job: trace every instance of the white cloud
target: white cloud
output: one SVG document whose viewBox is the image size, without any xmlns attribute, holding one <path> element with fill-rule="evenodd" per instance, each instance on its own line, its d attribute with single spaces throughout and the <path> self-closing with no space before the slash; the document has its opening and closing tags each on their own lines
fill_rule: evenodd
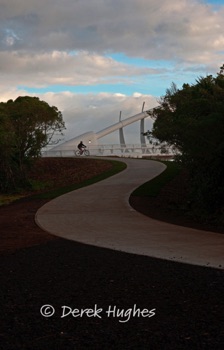
<svg viewBox="0 0 224 350">
<path fill-rule="evenodd" d="M 94 0 L 90 1 L 68 0 L 61 1 L 51 0 L 19 0 L 1 0 L 0 11 L 0 30 L 4 33 L 0 39 L 0 49 L 5 50 L 7 41 L 16 50 L 25 50 L 64 51 L 81 50 L 97 52 L 102 55 L 106 52 L 123 52 L 129 55 L 143 57 L 150 59 L 164 59 L 186 61 L 194 63 L 208 63 L 212 60 L 219 60 L 220 56 L 217 52 L 223 48 L 224 6 L 217 11 L 200 1 L 190 0 L 141 0 Z M 6 30 L 13 32 L 14 36 L 7 36 Z M 17 36 L 21 40 L 16 40 Z M 210 54 L 205 55 L 206 51 Z"/>
<path fill-rule="evenodd" d="M 8 81 L 10 84 L 32 87 L 42 87 L 50 85 L 92 85 L 102 83 L 113 83 L 124 81 L 131 81 L 133 76 L 141 76 L 158 73 L 159 70 L 139 67 L 118 62 L 109 57 L 105 57 L 98 54 L 91 54 L 87 52 L 78 52 L 74 54 L 58 51 L 36 53 L 19 52 L 15 51 L 11 52 L 5 51 L 0 53 L 0 75 L 5 78 L 3 85 Z"/>
</svg>

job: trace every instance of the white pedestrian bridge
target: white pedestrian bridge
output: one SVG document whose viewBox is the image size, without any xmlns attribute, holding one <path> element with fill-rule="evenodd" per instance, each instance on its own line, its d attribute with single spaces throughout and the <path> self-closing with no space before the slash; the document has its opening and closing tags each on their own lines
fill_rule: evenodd
<svg viewBox="0 0 224 350">
<path fill-rule="evenodd" d="M 50 150 L 43 152 L 43 156 L 54 157 L 59 157 L 74 156 L 80 141 L 84 143 L 92 156 L 116 156 L 140 158 L 145 155 L 154 155 L 152 156 L 166 155 L 170 156 L 174 154 L 174 149 L 164 144 L 151 144 L 146 142 L 146 134 L 144 130 L 144 120 L 152 115 L 153 108 L 143 112 L 144 104 L 143 102 L 142 112 L 129 117 L 124 120 L 121 120 L 121 113 L 120 111 L 119 122 L 111 125 L 97 132 L 90 131 L 86 132 L 52 148 Z M 123 129 L 127 126 L 133 123 L 140 122 L 140 144 L 128 144 L 126 143 Z M 114 133 L 112 132 L 119 131 L 119 144 L 99 144 L 98 140 L 109 134 Z"/>
</svg>

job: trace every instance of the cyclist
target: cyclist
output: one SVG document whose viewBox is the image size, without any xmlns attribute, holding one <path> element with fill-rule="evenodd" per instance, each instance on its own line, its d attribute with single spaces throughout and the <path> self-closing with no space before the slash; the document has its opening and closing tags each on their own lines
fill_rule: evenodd
<svg viewBox="0 0 224 350">
<path fill-rule="evenodd" d="M 81 140 L 80 142 L 77 147 L 78 147 L 78 148 L 80 151 L 82 155 L 84 148 L 86 148 L 86 147 Z"/>
</svg>

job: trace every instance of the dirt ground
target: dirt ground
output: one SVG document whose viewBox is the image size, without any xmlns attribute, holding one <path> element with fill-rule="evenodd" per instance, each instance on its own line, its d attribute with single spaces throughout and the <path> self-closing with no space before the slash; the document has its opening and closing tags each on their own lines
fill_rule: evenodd
<svg viewBox="0 0 224 350">
<path fill-rule="evenodd" d="M 0 206 L 0 253 L 14 251 L 18 249 L 40 244 L 57 238 L 41 230 L 35 223 L 35 214 L 38 209 L 48 201 L 44 199 L 31 199 L 32 191 L 27 196 L 12 203 L 7 205 Z M 62 158 L 43 158 L 38 161 L 31 171 L 30 174 L 37 184 L 43 183 L 43 180 L 46 184 L 45 189 L 35 191 L 35 193 L 47 191 L 47 190 L 81 182 L 110 169 L 112 165 L 107 162 L 101 160 Z"/>
</svg>

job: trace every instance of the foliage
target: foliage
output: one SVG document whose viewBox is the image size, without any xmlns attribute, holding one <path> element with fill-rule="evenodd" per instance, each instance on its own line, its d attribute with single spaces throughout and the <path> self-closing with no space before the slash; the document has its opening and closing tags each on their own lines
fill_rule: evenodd
<svg viewBox="0 0 224 350">
<path fill-rule="evenodd" d="M 199 77 L 194 85 L 184 84 L 182 89 L 178 89 L 174 83 L 167 89 L 166 94 L 161 100 L 159 106 L 153 110 L 152 115 L 155 119 L 152 134 L 161 141 L 165 141 L 169 144 L 174 146 L 180 151 L 179 160 L 190 169 L 191 177 L 191 181 L 192 191 L 191 195 L 192 207 L 196 212 L 205 217 L 211 214 L 220 215 L 223 207 L 224 193 L 224 137 L 224 66 L 222 66 L 219 73 L 215 76 L 209 75 L 205 77 Z"/>
<path fill-rule="evenodd" d="M 11 100 L 5 103 L 0 103 L 0 191 L 8 191 L 27 184 L 26 174 L 27 168 L 32 161 L 39 156 L 43 147 L 52 142 L 54 136 L 58 133 L 62 135 L 62 132 L 65 127 L 61 113 L 55 106 L 51 107 L 45 102 L 36 97 L 24 96 L 26 97 L 18 97 L 15 101 Z"/>
</svg>

